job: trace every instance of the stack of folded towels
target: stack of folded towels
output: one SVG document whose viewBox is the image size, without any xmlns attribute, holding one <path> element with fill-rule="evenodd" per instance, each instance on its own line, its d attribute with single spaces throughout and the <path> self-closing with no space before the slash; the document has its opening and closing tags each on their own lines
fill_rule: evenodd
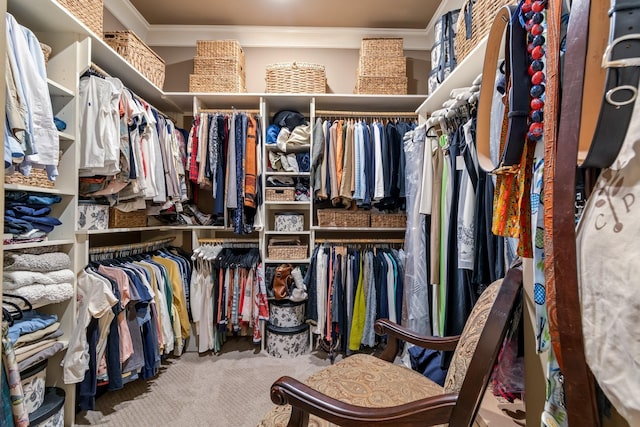
<svg viewBox="0 0 640 427">
<path fill-rule="evenodd" d="M 42 305 L 61 302 L 71 298 L 74 294 L 73 286 L 75 275 L 71 269 L 71 261 L 68 254 L 61 252 L 51 252 L 38 255 L 34 254 L 6 252 L 4 256 L 3 287 L 4 292 L 24 297 L 33 305 Z"/>
<path fill-rule="evenodd" d="M 8 337 L 14 347 L 14 351 L 19 370 L 23 371 L 28 368 L 35 365 L 41 361 L 49 358 L 63 349 L 65 345 L 60 340 L 63 334 L 56 315 L 48 315 L 40 313 L 34 310 L 28 310 L 23 312 L 23 317 L 15 321 L 13 325 L 9 327 Z"/>
<path fill-rule="evenodd" d="M 5 203 L 4 232 L 12 236 L 5 236 L 5 243 L 17 243 L 44 240 L 51 231 L 57 226 L 63 224 L 60 220 L 50 215 L 52 210 L 51 205 L 61 202 L 61 196 L 42 193 L 18 191 L 7 191 L 5 194 Z"/>
</svg>

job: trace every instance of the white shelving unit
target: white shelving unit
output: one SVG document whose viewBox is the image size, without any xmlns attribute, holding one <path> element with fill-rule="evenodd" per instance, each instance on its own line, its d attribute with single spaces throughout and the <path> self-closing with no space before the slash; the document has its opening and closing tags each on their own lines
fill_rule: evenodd
<svg viewBox="0 0 640 427">
<path fill-rule="evenodd" d="M 79 77 L 94 63 L 111 75 L 118 78 L 135 93 L 163 112 L 190 115 L 204 109 L 231 109 L 259 111 L 262 118 L 261 128 L 264 135 L 272 117 L 278 110 L 289 109 L 299 111 L 313 123 L 316 109 L 325 109 L 351 111 L 415 111 L 424 100 L 424 95 L 281 94 L 245 93 L 238 94 L 163 92 L 139 72 L 55 0 L 7 0 L 7 9 L 21 24 L 31 29 L 41 41 L 52 47 L 52 54 L 47 65 L 48 83 L 54 114 L 68 125 L 60 134 L 60 174 L 53 189 L 15 185 L 5 185 L 4 190 L 44 192 L 61 196 L 62 202 L 54 207 L 54 213 L 63 223 L 44 242 L 3 245 L 3 251 L 57 246 L 71 255 L 74 272 L 79 272 L 88 262 L 89 247 L 99 243 L 109 243 L 135 239 L 142 241 L 172 236 L 176 245 L 195 246 L 199 237 L 238 238 L 228 226 L 228 218 L 225 226 L 157 226 L 87 231 L 77 231 L 78 181 L 79 126 L 77 97 Z M 316 233 L 361 233 L 372 229 L 327 228 L 313 227 L 313 202 L 265 202 L 265 229 L 241 238 L 259 241 L 262 258 L 267 264 L 308 264 Z M 307 257 L 297 260 L 269 259 L 267 252 L 268 237 L 300 236 L 308 246 Z M 75 417 L 75 385 L 65 385 L 62 380 L 62 370 L 59 366 L 64 351 L 49 362 L 47 385 L 64 388 L 66 393 L 65 414 L 65 425 L 73 425 Z M 273 229 L 273 217 L 274 213 L 293 210 L 305 214 L 305 229 L 298 233 L 278 232 Z M 47 306 L 40 309 L 58 314 L 65 335 L 63 339 L 68 339 L 76 322 L 77 302 L 73 299 L 64 303 Z M 270 176 L 310 177 L 309 173 L 264 172 L 263 179 Z M 403 231 L 398 229 L 375 229 L 379 231 L 395 233 Z M 267 159 L 266 148 L 262 158 Z"/>
</svg>

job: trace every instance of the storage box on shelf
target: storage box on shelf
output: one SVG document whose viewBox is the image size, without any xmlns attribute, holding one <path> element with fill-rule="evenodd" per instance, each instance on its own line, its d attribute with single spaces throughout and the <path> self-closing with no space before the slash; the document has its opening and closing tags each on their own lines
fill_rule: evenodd
<svg viewBox="0 0 640 427">
<path fill-rule="evenodd" d="M 406 59 L 403 55 L 403 38 L 363 38 L 362 42 L 358 67 L 358 73 L 355 90 L 355 94 L 406 94 L 408 81 L 406 74 Z"/>
<path fill-rule="evenodd" d="M 109 205 L 96 203 L 84 202 L 78 202 L 78 221 L 77 230 L 104 230 L 109 228 Z"/>
<path fill-rule="evenodd" d="M 274 230 L 277 232 L 300 232 L 304 230 L 304 214 L 299 212 L 276 212 L 274 215 Z"/>
<path fill-rule="evenodd" d="M 109 209 L 109 219 L 108 217 L 109 228 L 130 228 L 145 227 L 147 224 L 147 214 L 146 210 L 136 210 L 129 212 L 124 212 L 114 207 Z"/>
<path fill-rule="evenodd" d="M 289 260 L 304 259 L 308 257 L 308 245 L 298 244 L 287 245 L 281 244 L 271 244 L 271 240 L 268 246 L 268 255 L 269 259 L 278 260 Z"/>
<path fill-rule="evenodd" d="M 362 228 L 370 227 L 370 214 L 368 211 L 337 209 L 318 209 L 317 212 L 318 222 L 318 226 L 323 227 L 339 227 Z"/>
<path fill-rule="evenodd" d="M 444 81 L 457 65 L 456 48 L 456 35 L 458 19 L 460 9 L 455 9 L 444 14 L 436 21 L 434 30 L 435 42 L 431 49 L 431 71 L 428 77 L 428 89 L 429 93 L 433 93 L 442 82 Z"/>
<path fill-rule="evenodd" d="M 287 187 L 269 187 L 271 188 L 266 188 L 265 193 L 265 197 L 266 201 L 295 201 L 295 188 Z"/>
<path fill-rule="evenodd" d="M 151 49 L 132 31 L 114 31 L 104 33 L 104 40 L 110 46 L 150 81 L 159 88 L 162 89 L 165 77 L 165 63 L 163 59 Z"/>
<path fill-rule="evenodd" d="M 370 215 L 372 228 L 405 228 L 407 218 L 406 213 L 373 213 L 373 211 Z"/>
<path fill-rule="evenodd" d="M 11 184 L 35 187 L 46 189 L 54 188 L 55 182 L 50 180 L 49 179 L 47 173 L 44 169 L 32 168 L 28 176 L 23 175 L 20 171 L 15 171 L 12 173 L 5 173 L 4 180 L 5 184 Z"/>
<path fill-rule="evenodd" d="M 461 9 L 458 17 L 456 37 L 456 56 L 458 64 L 465 58 L 488 33 L 494 18 L 501 7 L 506 5 L 517 4 L 517 0 L 466 0 L 464 5 Z M 467 26 L 468 19 L 464 16 L 469 15 L 470 10 L 471 26 L 470 32 Z"/>
<path fill-rule="evenodd" d="M 194 59 L 194 73 L 189 76 L 189 92 L 218 92 L 237 93 L 246 92 L 245 54 L 237 40 L 198 40 L 196 44 L 196 55 Z"/>
<path fill-rule="evenodd" d="M 301 62 L 287 62 L 271 64 L 266 67 L 266 93 L 326 93 L 326 77 L 324 65 Z"/>
<path fill-rule="evenodd" d="M 103 15 L 104 13 L 103 0 L 58 0 L 58 2 L 72 13 L 77 18 L 98 36 L 101 36 L 103 32 Z"/>
</svg>

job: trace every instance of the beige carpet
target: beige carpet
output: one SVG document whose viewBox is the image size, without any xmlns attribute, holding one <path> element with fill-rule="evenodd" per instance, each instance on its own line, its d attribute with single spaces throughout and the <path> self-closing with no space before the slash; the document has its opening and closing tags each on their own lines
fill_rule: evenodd
<svg viewBox="0 0 640 427">
<path fill-rule="evenodd" d="M 287 375 L 302 379 L 331 364 L 325 352 L 319 351 L 291 359 L 274 358 L 260 352 L 258 346 L 253 346 L 248 338 L 232 338 L 224 344 L 222 353 L 218 355 L 208 354 L 201 356 L 194 352 L 187 352 L 179 358 L 172 358 L 164 363 L 159 374 L 150 381 L 138 380 L 126 385 L 123 390 L 105 393 L 96 400 L 96 410 L 76 415 L 76 425 L 124 426 L 229 427 L 255 427 L 262 418 L 273 406 L 269 396 L 270 385 L 280 376 Z M 524 426 L 524 405 L 519 401 L 514 404 L 500 404 L 488 391 L 479 412 L 488 427 L 515 427 Z"/>
<path fill-rule="evenodd" d="M 126 385 L 123 390 L 105 393 L 96 400 L 96 410 L 76 415 L 76 425 L 127 426 L 172 426 L 255 427 L 272 405 L 269 396 L 270 385 L 280 376 L 289 375 L 302 379 L 331 363 L 323 352 L 309 354 L 291 359 L 274 358 L 262 353 L 245 338 L 233 338 L 223 345 L 223 352 L 219 355 L 208 354 L 200 357 L 196 352 L 187 352 L 179 358 L 171 359 L 164 363 L 158 376 L 148 381 L 139 380 Z"/>
</svg>

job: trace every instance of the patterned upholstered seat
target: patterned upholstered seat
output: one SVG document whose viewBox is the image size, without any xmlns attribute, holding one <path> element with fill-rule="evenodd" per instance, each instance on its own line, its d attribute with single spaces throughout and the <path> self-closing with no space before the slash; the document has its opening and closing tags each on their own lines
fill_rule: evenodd
<svg viewBox="0 0 640 427">
<path fill-rule="evenodd" d="M 482 362 L 487 370 L 492 368 L 521 284 L 521 272 L 517 271 L 515 280 L 511 277 L 508 289 L 503 289 L 503 280 L 499 280 L 490 285 L 480 297 L 473 310 L 458 341 L 445 383 L 443 388 L 422 375 L 403 366 L 398 365 L 364 354 L 356 354 L 314 374 L 303 382 L 308 386 L 324 395 L 344 403 L 362 408 L 391 408 L 432 397 L 448 395 L 456 397 L 460 394 L 480 338 L 489 336 L 495 343 Z M 259 427 L 287 427 L 291 413 L 291 405 L 285 404 L 274 408 L 265 416 Z M 503 332 L 489 331 L 487 335 L 482 335 L 491 313 L 492 318 L 500 317 Z M 488 376 L 481 372 L 478 377 L 478 381 L 469 381 L 468 389 L 475 384 L 476 393 L 481 396 L 486 388 Z M 311 413 L 308 426 L 319 427 L 335 425 Z M 279 385 L 287 382 L 286 377 L 277 381 L 272 388 L 272 397 L 275 402 L 281 394 L 274 395 L 282 390 Z M 426 417 L 420 425 L 446 424 L 442 420 L 430 423 Z M 496 304 L 498 294 L 501 290 L 502 300 L 496 310 L 492 310 Z M 466 409 L 473 412 L 467 419 L 472 419 L 478 407 Z M 479 407 L 480 398 L 474 403 L 473 398 L 469 401 Z M 287 399 L 286 389 L 283 393 Z M 313 411 L 306 407 L 302 409 Z"/>
</svg>

